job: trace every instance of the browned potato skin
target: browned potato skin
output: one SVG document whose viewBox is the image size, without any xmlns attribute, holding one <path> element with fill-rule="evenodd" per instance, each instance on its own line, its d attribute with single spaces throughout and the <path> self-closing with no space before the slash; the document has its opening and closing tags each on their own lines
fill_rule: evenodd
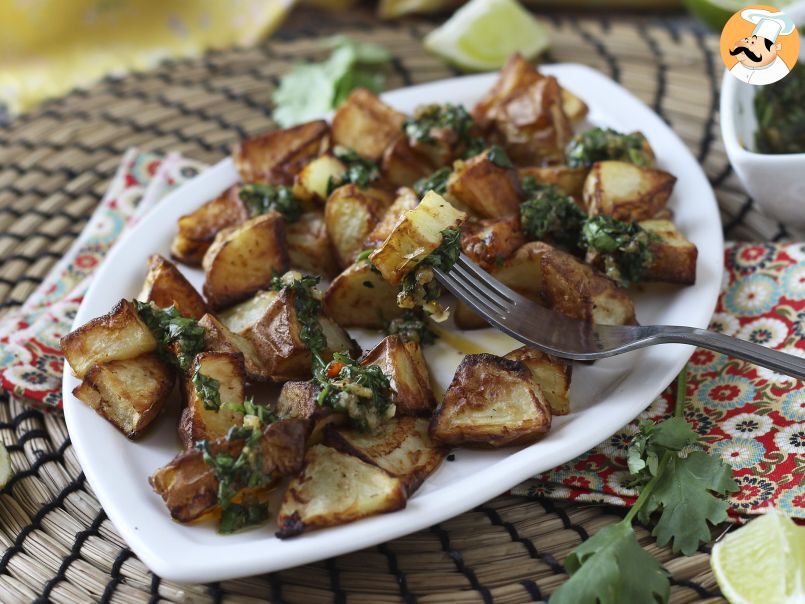
<svg viewBox="0 0 805 604">
<path fill-rule="evenodd" d="M 171 256 L 176 260 L 189 265 L 196 266 L 200 265 L 206 252 L 219 232 L 226 228 L 241 224 L 250 217 L 247 209 L 239 197 L 240 185 L 235 185 L 216 198 L 204 204 L 192 213 L 180 217 L 177 223 L 178 230 L 172 243 Z"/>
<path fill-rule="evenodd" d="M 651 243 L 651 249 L 654 259 L 652 263 L 647 269 L 643 276 L 646 281 L 655 281 L 693 285 L 696 280 L 696 267 L 698 252 L 697 247 L 683 236 L 669 220 L 654 220 L 640 221 L 640 226 L 650 233 L 656 235 L 659 239 Z"/>
<path fill-rule="evenodd" d="M 285 223 L 281 215 L 275 211 L 249 220 L 238 227 L 225 230 L 218 234 L 204 257 L 203 266 L 205 276 L 204 293 L 212 309 L 225 308 L 245 299 L 269 284 L 274 274 L 287 272 L 290 264 L 286 239 Z"/>
<path fill-rule="evenodd" d="M 447 193 L 482 218 L 499 218 L 517 214 L 522 198 L 519 179 L 515 170 L 500 167 L 491 162 L 485 152 L 467 160 L 459 160 L 454 163 L 454 170 L 447 183 Z"/>
<path fill-rule="evenodd" d="M 345 524 L 368 516 L 395 511 L 405 506 L 407 497 L 403 481 L 380 468 L 355 457 L 322 445 L 315 445 L 307 451 L 302 473 L 291 481 L 283 499 L 277 518 L 278 531 L 276 535 L 282 539 L 297 535 L 309 529 Z M 318 511 L 306 508 L 313 501 Z"/>
<path fill-rule="evenodd" d="M 564 165 L 539 167 L 537 166 L 523 167 L 518 169 L 518 173 L 521 180 L 526 177 L 531 176 L 539 183 L 554 184 L 562 192 L 579 200 L 582 198 L 584 183 L 589 171 L 587 167 L 577 167 L 573 168 Z"/>
<path fill-rule="evenodd" d="M 664 209 L 673 190 L 676 181 L 676 177 L 664 171 L 636 166 L 628 162 L 612 161 L 604 161 L 594 163 L 584 183 L 583 198 L 585 209 L 590 216 L 607 215 L 626 222 L 647 220 L 652 218 Z"/>
<path fill-rule="evenodd" d="M 179 437 L 185 449 L 191 448 L 195 442 L 205 439 L 210 440 L 224 437 L 232 426 L 241 426 L 244 414 L 226 407 L 221 407 L 218 411 L 206 409 L 202 400 L 198 396 L 191 378 L 198 369 L 200 374 L 218 380 L 221 403 L 242 404 L 245 396 L 246 373 L 242 355 L 224 352 L 203 352 L 197 355 L 184 381 L 186 406 L 182 412 L 179 425 Z"/>
<path fill-rule="evenodd" d="M 434 164 L 429 157 L 411 146 L 406 136 L 400 136 L 394 140 L 384 152 L 380 164 L 381 171 L 387 181 L 395 186 L 402 187 L 410 186 L 418 180 L 428 176 L 442 164 Z"/>
<path fill-rule="evenodd" d="M 177 455 L 170 463 L 159 469 L 149 478 L 149 482 L 156 493 L 162 497 L 173 518 L 180 522 L 190 522 L 217 508 L 218 481 L 209 465 L 204 462 L 202 452 L 196 449 L 190 449 Z M 263 429 L 263 437 L 259 440 L 263 471 L 267 474 L 275 473 L 279 476 L 289 476 L 301 470 L 305 444 L 305 430 L 303 422 L 295 420 L 282 420 L 273 423 Z M 209 443 L 213 454 L 227 452 L 235 458 L 241 453 L 244 441 L 222 438 Z"/>
<path fill-rule="evenodd" d="M 406 187 L 402 187 L 396 191 L 396 197 L 393 202 L 388 208 L 382 218 L 375 226 L 367 237 L 363 245 L 365 249 L 373 249 L 381 245 L 389 236 L 406 212 L 416 207 L 419 203 L 419 198 L 413 189 Z"/>
<path fill-rule="evenodd" d="M 85 374 L 83 382 L 72 391 L 74 396 L 91 407 L 100 415 L 106 419 L 130 439 L 138 438 L 161 412 L 168 396 L 173 388 L 175 378 L 173 369 L 155 354 L 151 353 L 131 359 L 117 360 L 96 364 Z"/>
<path fill-rule="evenodd" d="M 422 418 L 409 417 L 393 418 L 381 425 L 377 431 L 368 434 L 354 430 L 327 428 L 324 441 L 326 445 L 375 465 L 402 479 L 408 495 L 412 495 L 430 474 L 438 468 L 446 455 L 448 449 L 432 441 L 428 433 L 429 420 Z"/>
<path fill-rule="evenodd" d="M 371 265 L 365 261 L 358 261 L 350 266 L 333 280 L 324 295 L 323 306 L 325 314 L 342 327 L 356 327 L 370 329 L 384 329 L 389 321 L 402 315 L 403 311 L 396 303 L 397 289 L 382 278 L 379 274 L 372 270 Z"/>
<path fill-rule="evenodd" d="M 488 271 L 500 266 L 503 262 L 525 243 L 525 238 L 520 227 L 519 216 L 511 216 L 503 219 L 486 219 L 482 220 L 472 219 L 467 220 L 462 226 L 460 240 L 462 251 L 477 264 Z"/>
<path fill-rule="evenodd" d="M 388 193 L 380 189 L 374 188 L 360 189 L 356 184 L 347 184 L 336 189 L 332 192 L 325 205 L 325 222 L 333 247 L 338 265 L 343 269 L 349 266 L 364 248 L 364 241 L 381 219 L 392 202 Z"/>
<path fill-rule="evenodd" d="M 387 148 L 398 138 L 402 137 L 402 127 L 405 116 L 384 103 L 375 95 L 366 89 L 358 88 L 353 91 L 347 99 L 336 111 L 332 121 L 332 136 L 334 144 L 351 148 L 363 157 L 372 161 L 379 162 Z"/>
<path fill-rule="evenodd" d="M 151 255 L 148 260 L 148 272 L 142 289 L 137 299 L 144 301 L 152 302 L 161 308 L 175 307 L 182 316 L 199 320 L 206 312 L 206 304 L 204 300 L 174 264 L 159 255 Z"/>
<path fill-rule="evenodd" d="M 83 378 L 91 367 L 99 363 L 130 359 L 157 350 L 157 342 L 148 327 L 141 321 L 133 304 L 126 300 L 121 300 L 108 314 L 95 318 L 61 338 L 60 345 L 65 358 L 78 378 Z"/>
<path fill-rule="evenodd" d="M 400 336 L 395 334 L 386 337 L 360 360 L 362 365 L 378 365 L 389 379 L 392 392 L 392 401 L 396 406 L 396 415 L 428 416 L 437 404 L 430 385 L 430 375 L 419 344 L 415 342 L 404 342 Z"/>
<path fill-rule="evenodd" d="M 435 441 L 450 445 L 461 445 L 485 448 L 492 448 L 530 444 L 538 440 L 549 430 L 551 422 L 550 407 L 544 399 L 540 390 L 533 387 L 531 373 L 524 364 L 485 353 L 466 356 L 459 366 L 442 402 L 436 410 L 431 420 L 430 435 Z M 512 414 L 505 423 L 490 424 L 488 418 L 508 412 Z M 523 400 L 515 401 L 514 396 L 520 396 Z M 515 402 L 520 408 L 514 408 Z"/>
<path fill-rule="evenodd" d="M 267 369 L 263 364 L 253 344 L 248 339 L 231 331 L 214 316 L 208 313 L 199 320 L 199 325 L 205 328 L 204 345 L 205 350 L 233 354 L 239 354 L 243 356 L 246 375 L 249 381 L 263 382 L 271 380 Z"/>
<path fill-rule="evenodd" d="M 297 419 L 305 422 L 308 447 L 322 442 L 326 428 L 331 425 L 337 427 L 345 424 L 348 419 L 345 415 L 334 411 L 331 407 L 318 404 L 316 400 L 320 391 L 319 387 L 311 381 L 289 381 L 284 383 L 276 403 L 276 411 L 280 417 Z"/>
<path fill-rule="evenodd" d="M 524 346 L 508 353 L 504 358 L 521 362 L 531 371 L 533 377 L 532 383 L 540 388 L 551 410 L 552 415 L 565 415 L 570 411 L 569 391 L 572 372 L 572 365 L 568 362 L 530 347 Z"/>
<path fill-rule="evenodd" d="M 255 183 L 292 185 L 294 177 L 309 161 L 317 157 L 329 148 L 330 128 L 325 120 L 316 120 L 288 128 L 264 133 L 255 137 L 241 141 L 234 149 L 233 154 L 235 164 L 244 183 Z"/>
<path fill-rule="evenodd" d="M 286 224 L 286 236 L 290 266 L 293 268 L 329 279 L 338 274 L 339 268 L 336 261 L 333 248 L 326 226 L 323 212 L 305 212 L 297 222 Z"/>
</svg>

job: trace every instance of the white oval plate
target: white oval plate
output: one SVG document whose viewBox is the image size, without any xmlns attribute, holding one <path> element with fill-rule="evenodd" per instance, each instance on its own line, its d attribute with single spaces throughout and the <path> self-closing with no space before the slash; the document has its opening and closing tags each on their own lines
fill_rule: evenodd
<svg viewBox="0 0 805 604">
<path fill-rule="evenodd" d="M 491 499 L 525 479 L 563 463 L 600 443 L 644 410 L 681 369 L 693 350 L 682 345 L 665 345 L 574 368 L 571 415 L 554 418 L 552 429 L 543 440 L 527 448 L 490 451 L 457 450 L 455 462 L 445 462 L 409 501 L 406 509 L 282 541 L 275 538 L 273 525 L 228 536 L 218 535 L 211 523 L 186 527 L 171 520 L 161 498 L 150 490 L 148 476 L 178 453 L 174 408 L 164 415 L 141 441 L 132 442 L 70 394 L 79 381 L 64 368 L 64 410 L 71 438 L 84 472 L 110 519 L 135 553 L 157 574 L 174 581 L 208 582 L 280 570 L 371 546 L 438 523 Z M 659 323 L 706 327 L 715 307 L 722 275 L 722 234 L 716 200 L 701 168 L 680 139 L 644 104 L 599 72 L 581 65 L 564 64 L 542 68 L 590 104 L 589 124 L 644 132 L 657 154 L 659 166 L 679 178 L 670 204 L 679 229 L 698 246 L 697 284 L 690 287 L 649 287 L 636 295 L 638 318 L 642 324 Z M 136 297 L 144 278 L 147 257 L 155 252 L 168 256 L 178 217 L 189 212 L 235 183 L 239 179 L 230 159 L 226 159 L 175 191 L 117 244 L 100 267 L 74 322 L 76 326 L 109 311 L 119 299 Z M 402 111 L 411 112 L 419 103 L 454 102 L 471 107 L 490 86 L 497 75 L 485 74 L 431 83 L 390 92 L 382 98 Z M 449 383 L 461 355 L 442 342 L 426 352 L 433 374 L 443 388 Z M 465 334 L 491 352 L 502 354 L 518 346 L 512 339 L 488 329 Z M 197 287 L 202 283 L 201 271 L 182 268 Z M 355 334 L 365 348 L 372 343 L 366 334 Z"/>
</svg>

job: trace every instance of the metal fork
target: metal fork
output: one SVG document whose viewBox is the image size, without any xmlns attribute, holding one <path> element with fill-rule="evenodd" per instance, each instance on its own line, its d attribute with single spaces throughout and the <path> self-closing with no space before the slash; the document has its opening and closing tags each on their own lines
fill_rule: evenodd
<svg viewBox="0 0 805 604">
<path fill-rule="evenodd" d="M 447 289 L 497 328 L 523 343 L 559 357 L 586 361 L 604 358 L 653 345 L 667 343 L 679 343 L 702 347 L 730 355 L 800 379 L 805 379 L 805 359 L 770 349 L 760 345 L 708 330 L 684 326 L 638 325 L 614 326 L 593 324 L 561 315 L 531 301 L 512 290 L 476 265 L 462 253 L 450 272 L 434 269 L 437 278 Z"/>
</svg>

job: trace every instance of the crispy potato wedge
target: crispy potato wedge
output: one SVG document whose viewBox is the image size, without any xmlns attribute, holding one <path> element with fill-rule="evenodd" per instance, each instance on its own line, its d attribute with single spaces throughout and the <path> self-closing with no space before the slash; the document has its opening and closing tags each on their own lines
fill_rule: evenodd
<svg viewBox="0 0 805 604">
<path fill-rule="evenodd" d="M 177 223 L 178 229 L 171 247 L 171 256 L 176 260 L 186 264 L 196 266 L 200 265 L 207 250 L 210 246 L 218 233 L 226 228 L 238 225 L 246 221 L 249 217 L 249 213 L 245 205 L 239 198 L 240 185 L 235 185 L 211 201 L 207 202 L 191 213 L 180 217 Z"/>
<path fill-rule="evenodd" d="M 388 322 L 402 315 L 403 310 L 396 305 L 397 289 L 382 278 L 367 261 L 356 261 L 333 280 L 325 293 L 323 304 L 325 314 L 342 327 L 357 327 L 371 329 L 384 329 Z"/>
<path fill-rule="evenodd" d="M 375 348 L 368 352 L 361 360 L 361 365 L 378 365 L 389 378 L 392 394 L 392 401 L 396 406 L 397 416 L 412 415 L 421 416 L 430 414 L 437 404 L 431 388 L 429 371 L 418 342 L 404 342 L 399 335 L 391 335 L 384 338 Z"/>
<path fill-rule="evenodd" d="M 430 190 L 416 207 L 406 212 L 381 246 L 372 253 L 370 260 L 388 282 L 396 284 L 400 282 L 405 274 L 441 245 L 443 230 L 459 227 L 466 217 L 466 214 L 456 209 L 442 197 Z"/>
<path fill-rule="evenodd" d="M 360 189 L 356 184 L 347 184 L 334 190 L 327 200 L 325 207 L 325 222 L 338 264 L 342 269 L 348 267 L 362 250 L 367 237 L 381 220 L 392 201 L 388 193 L 382 190 L 374 188 Z"/>
<path fill-rule="evenodd" d="M 162 308 L 173 306 L 185 317 L 192 318 L 198 320 L 206 313 L 206 304 L 201 296 L 178 269 L 174 264 L 159 255 L 151 255 L 148 260 L 148 272 L 143 286 L 137 298 L 142 301 L 151 302 Z"/>
<path fill-rule="evenodd" d="M 564 165 L 539 167 L 535 166 L 519 168 L 518 173 L 520 179 L 530 176 L 534 178 L 538 183 L 553 184 L 562 192 L 573 197 L 578 200 L 582 198 L 584 183 L 589 171 L 586 167 L 576 167 L 572 168 Z"/>
<path fill-rule="evenodd" d="M 494 119 L 497 108 L 511 95 L 544 77 L 535 67 L 518 54 L 514 54 L 507 61 L 500 71 L 497 79 L 491 88 L 474 107 L 472 113 L 475 120 L 482 127 L 488 127 L 490 122 Z"/>
<path fill-rule="evenodd" d="M 252 138 L 241 141 L 234 149 L 232 157 L 244 183 L 256 183 L 292 185 L 294 177 L 306 164 L 329 148 L 329 126 L 325 120 L 316 120 L 288 128 L 267 132 Z"/>
<path fill-rule="evenodd" d="M 205 255 L 202 263 L 205 275 L 204 293 L 212 309 L 220 309 L 242 301 L 269 284 L 274 273 L 286 273 L 290 264 L 286 239 L 285 222 L 279 213 L 271 212 L 246 221 L 241 226 L 227 229 L 218 234 Z"/>
<path fill-rule="evenodd" d="M 114 360 L 93 365 L 84 376 L 84 381 L 72 391 L 74 396 L 92 408 L 116 427 L 130 439 L 136 439 L 155 420 L 162 410 L 168 396 L 173 388 L 175 378 L 173 369 L 155 354 L 149 353 L 138 357 L 122 360 Z"/>
<path fill-rule="evenodd" d="M 280 417 L 297 419 L 305 422 L 308 446 L 322 442 L 326 427 L 330 425 L 339 426 L 345 424 L 347 419 L 346 415 L 334 411 L 331 407 L 318 404 L 316 400 L 320 391 L 318 386 L 312 381 L 289 381 L 284 383 L 276 403 L 276 411 Z"/>
<path fill-rule="evenodd" d="M 354 430 L 328 428 L 325 435 L 325 444 L 333 448 L 380 467 L 392 475 L 402 479 L 408 496 L 412 495 L 427 477 L 439 467 L 447 453 L 446 448 L 433 442 L 428 433 L 429 421 L 423 418 L 401 417 L 384 422 L 373 434 Z"/>
<path fill-rule="evenodd" d="M 429 432 L 434 441 L 450 445 L 463 445 L 487 448 L 531 444 L 543 436 L 550 429 L 551 419 L 550 408 L 540 389 L 534 387 L 531 373 L 523 363 L 484 353 L 466 356 L 460 364 L 443 400 L 432 417 Z"/>
<path fill-rule="evenodd" d="M 108 314 L 95 318 L 61 338 L 60 345 L 65 358 L 78 378 L 82 378 L 93 365 L 106 362 L 132 359 L 156 350 L 157 342 L 150 330 L 140 318 L 133 304 L 126 300 L 121 300 Z"/>
<path fill-rule="evenodd" d="M 588 215 L 607 215 L 623 221 L 639 221 L 651 219 L 664 208 L 674 188 L 676 177 L 664 171 L 648 168 L 643 168 L 627 162 L 615 161 L 604 161 L 593 164 L 585 180 L 583 190 L 583 202 Z"/>
<path fill-rule="evenodd" d="M 298 221 L 286 225 L 286 237 L 288 248 L 288 253 L 291 267 L 315 275 L 319 275 L 325 278 L 331 278 L 338 274 L 339 268 L 337 264 L 323 214 L 317 211 L 304 213 Z"/>
<path fill-rule="evenodd" d="M 292 191 L 295 198 L 307 204 L 323 205 L 328 196 L 328 190 L 331 180 L 336 181 L 342 177 L 346 171 L 346 165 L 332 155 L 326 154 L 318 157 L 307 164 L 295 177 Z"/>
<path fill-rule="evenodd" d="M 283 539 L 297 535 L 307 530 L 349 523 L 358 519 L 403 508 L 407 498 L 403 480 L 391 475 L 380 467 L 367 463 L 358 458 L 322 445 L 315 445 L 306 452 L 302 474 L 292 480 L 282 501 L 277 519 L 278 530 L 277 536 Z"/>
<path fill-rule="evenodd" d="M 249 381 L 261 382 L 271 380 L 268 370 L 263 364 L 253 344 L 247 339 L 233 332 L 222 323 L 214 316 L 208 313 L 199 320 L 199 325 L 205 328 L 204 345 L 205 350 L 233 354 L 242 354 L 246 375 Z"/>
<path fill-rule="evenodd" d="M 224 437 L 232 426 L 240 426 L 243 422 L 243 413 L 224 406 L 217 410 L 207 408 L 192 381 L 192 377 L 197 370 L 201 375 L 217 381 L 221 404 L 242 404 L 244 400 L 246 375 L 243 358 L 240 353 L 218 352 L 203 352 L 197 355 L 184 383 L 186 405 L 182 412 L 179 427 L 179 437 L 185 449 L 191 448 L 195 442 L 204 439 L 211 440 Z"/>
<path fill-rule="evenodd" d="M 169 463 L 155 472 L 149 479 L 152 489 L 162 497 L 172 517 L 179 522 L 191 522 L 218 507 L 218 482 L 211 467 L 204 462 L 202 451 L 195 449 L 190 449 L 179 454 Z M 300 471 L 304 457 L 305 441 L 304 422 L 290 419 L 277 421 L 264 428 L 262 436 L 255 447 L 266 482 L 265 486 L 271 485 L 275 477 L 292 475 Z M 245 442 L 240 439 L 230 440 L 220 437 L 209 444 L 213 455 L 225 452 L 235 458 L 239 456 Z"/>
<path fill-rule="evenodd" d="M 572 372 L 572 365 L 568 362 L 530 347 L 524 346 L 508 353 L 504 358 L 521 362 L 530 370 L 533 377 L 533 383 L 541 389 L 545 399 L 550 407 L 552 415 L 566 415 L 570 411 L 569 391 Z"/>
<path fill-rule="evenodd" d="M 333 143 L 351 148 L 363 157 L 379 163 L 385 151 L 396 139 L 402 136 L 402 126 L 405 120 L 405 115 L 393 109 L 384 103 L 375 95 L 366 89 L 358 88 L 353 91 L 347 99 L 336 111 L 332 121 L 332 131 Z"/>
<path fill-rule="evenodd" d="M 443 164 L 432 162 L 428 156 L 411 147 L 408 138 L 404 136 L 399 136 L 385 149 L 380 163 L 381 171 L 387 181 L 398 187 L 410 186 L 419 179 L 426 177 Z"/>
<path fill-rule="evenodd" d="M 500 266 L 505 260 L 526 243 L 520 224 L 519 217 L 515 216 L 499 219 L 486 219 L 482 220 L 472 219 L 467 220 L 462 226 L 460 239 L 462 251 L 477 264 L 488 271 Z"/>
<path fill-rule="evenodd" d="M 419 198 L 413 189 L 407 187 L 403 187 L 397 190 L 395 200 L 388 208 L 382 218 L 375 226 L 369 234 L 363 244 L 364 249 L 373 249 L 379 247 L 388 237 L 403 217 L 406 212 L 413 209 L 419 204 Z"/>
<path fill-rule="evenodd" d="M 698 253 L 697 247 L 683 236 L 669 220 L 655 220 L 640 221 L 640 226 L 658 238 L 650 244 L 654 259 L 642 278 L 648 281 L 657 281 L 693 285 L 696 280 L 696 265 Z"/>
<path fill-rule="evenodd" d="M 519 180 L 515 170 L 498 166 L 489 160 L 485 152 L 467 160 L 459 160 L 454 163 L 452 173 L 447 183 L 447 193 L 482 218 L 501 218 L 517 214 L 522 197 Z"/>
<path fill-rule="evenodd" d="M 565 114 L 570 122 L 574 123 L 581 120 L 588 114 L 589 108 L 583 100 L 565 88 L 562 88 L 560 94 L 562 107 Z"/>
</svg>

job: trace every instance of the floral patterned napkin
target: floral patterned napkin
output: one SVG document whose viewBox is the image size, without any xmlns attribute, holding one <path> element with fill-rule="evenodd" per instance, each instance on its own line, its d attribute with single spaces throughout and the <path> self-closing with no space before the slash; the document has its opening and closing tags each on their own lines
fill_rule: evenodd
<svg viewBox="0 0 805 604">
<path fill-rule="evenodd" d="M 689 363 L 685 417 L 699 434 L 703 446 L 733 467 L 740 490 L 730 498 L 732 515 L 753 514 L 773 504 L 795 518 L 805 519 L 805 383 L 708 350 L 696 349 Z M 82 235 L 22 308 L 0 319 L 0 387 L 35 406 L 50 409 L 60 409 L 63 361 L 58 346 L 59 337 L 67 333 L 96 266 L 121 234 L 176 187 L 206 167 L 176 154 L 161 156 L 130 150 L 124 157 L 116 177 Z M 730 244 L 725 249 L 726 278 L 710 328 L 805 357 L 805 244 Z M 672 413 L 674 401 L 673 384 L 634 421 L 584 455 L 513 488 L 512 494 L 630 505 L 636 493 L 627 486 L 626 451 L 640 419 L 661 420 Z"/>
</svg>

